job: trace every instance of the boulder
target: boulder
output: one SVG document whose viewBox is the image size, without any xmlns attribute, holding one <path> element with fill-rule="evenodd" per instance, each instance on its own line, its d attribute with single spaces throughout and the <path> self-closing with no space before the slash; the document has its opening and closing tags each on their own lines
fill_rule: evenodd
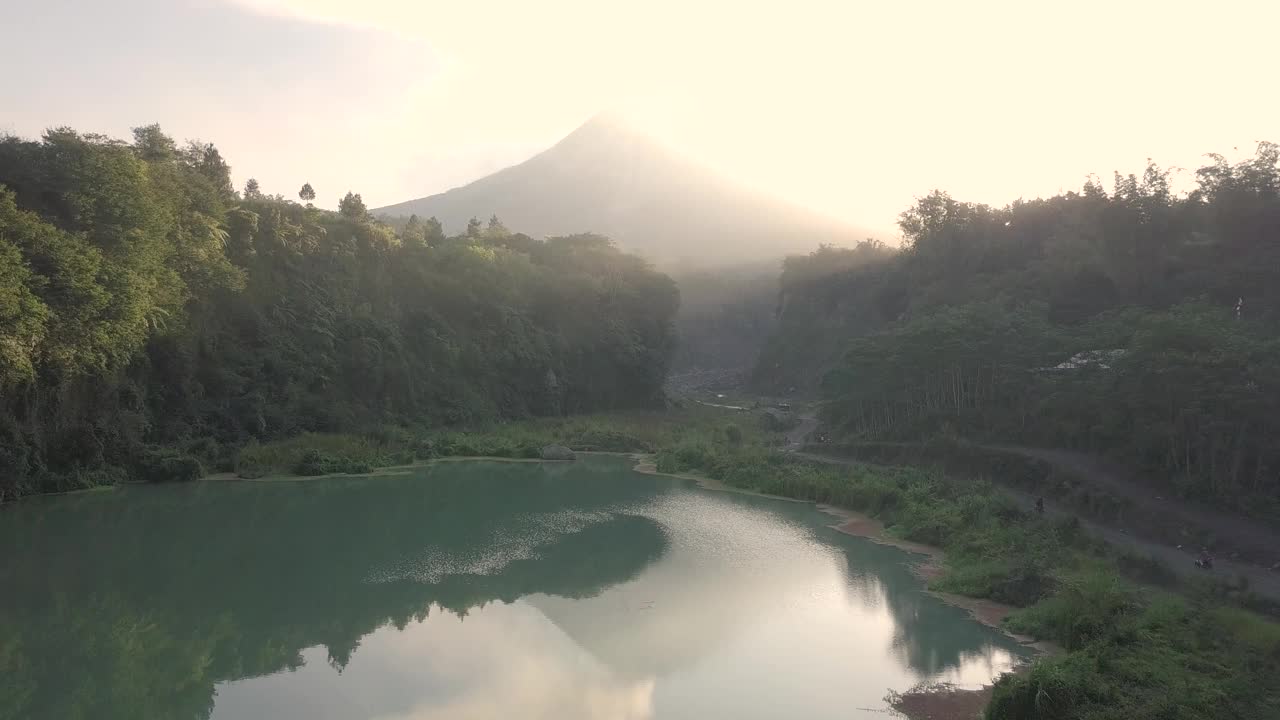
<svg viewBox="0 0 1280 720">
<path fill-rule="evenodd" d="M 548 445 L 541 448 L 541 458 L 545 460 L 567 460 L 569 461 L 577 459 L 574 451 L 567 447 L 560 445 Z"/>
</svg>

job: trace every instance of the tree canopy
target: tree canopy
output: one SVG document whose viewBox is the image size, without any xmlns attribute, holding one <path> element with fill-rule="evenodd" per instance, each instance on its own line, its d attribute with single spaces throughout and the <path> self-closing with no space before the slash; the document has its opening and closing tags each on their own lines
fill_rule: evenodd
<svg viewBox="0 0 1280 720">
<path fill-rule="evenodd" d="M 352 429 L 385 422 L 446 423 L 646 405 L 661 401 L 661 385 L 673 347 L 672 319 L 679 300 L 673 282 L 599 236 L 581 235 L 540 241 L 509 231 L 499 221 L 461 237 L 445 238 L 434 219 L 398 233 L 370 217 L 358 193 L 347 193 L 337 214 L 262 195 L 252 181 L 240 195 L 232 189 L 229 167 L 212 144 L 177 144 L 154 126 L 137 129 L 132 143 L 66 129 L 51 130 L 39 141 L 0 137 L 0 500 L 25 493 L 76 488 L 117 477 L 155 449 L 199 441 L 237 443 L 312 430 Z"/>
<path fill-rule="evenodd" d="M 1197 188 L 1182 196 L 1171 191 L 1169 173 L 1151 163 L 1141 175 L 1116 175 L 1110 194 L 1093 178 L 1080 191 L 998 207 L 957 201 L 941 191 L 925 196 L 900 216 L 905 245 L 895 253 L 882 248 L 828 249 L 788 261 L 782 280 L 779 327 L 754 372 L 757 385 L 774 389 L 827 373 L 820 389 L 829 423 L 848 436 L 870 439 L 915 439 L 942 432 L 972 438 L 1070 447 L 1109 456 L 1146 474 L 1157 488 L 1280 518 L 1280 469 L 1280 349 L 1275 340 L 1280 324 L 1280 150 L 1261 142 L 1254 157 L 1232 164 L 1216 154 L 1196 172 Z"/>
</svg>

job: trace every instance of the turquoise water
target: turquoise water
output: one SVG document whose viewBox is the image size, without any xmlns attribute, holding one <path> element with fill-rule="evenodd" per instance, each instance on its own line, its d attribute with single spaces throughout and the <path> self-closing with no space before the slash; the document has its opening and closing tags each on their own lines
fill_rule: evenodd
<svg viewBox="0 0 1280 720">
<path fill-rule="evenodd" d="M 886 694 L 927 680 L 977 685 L 1008 669 L 1024 652 L 1016 643 L 923 592 L 904 552 L 840 534 L 810 505 L 700 489 L 682 480 L 634 473 L 622 458 L 594 457 L 571 464 L 440 463 L 399 475 L 286 482 L 209 482 L 168 486 L 128 486 L 114 491 L 34 500 L 0 509 L 0 544 L 9 553 L 0 573 L 0 718 L 431 719 L 439 718 L 882 718 Z"/>
</svg>

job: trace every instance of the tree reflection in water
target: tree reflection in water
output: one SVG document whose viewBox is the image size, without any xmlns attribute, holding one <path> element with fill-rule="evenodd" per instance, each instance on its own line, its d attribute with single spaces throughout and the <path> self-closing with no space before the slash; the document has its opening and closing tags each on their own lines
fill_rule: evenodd
<svg viewBox="0 0 1280 720">
<path fill-rule="evenodd" d="M 984 661 L 998 665 L 1012 657 L 1000 638 L 922 592 L 898 550 L 840 536 L 808 505 L 696 490 L 676 481 L 631 473 L 623 460 L 595 458 L 575 465 L 441 464 L 401 477 L 124 488 L 120 491 L 26 502 L 0 513 L 0 543 L 16 550 L 0 572 L 0 718 L 207 718 L 232 712 L 318 717 L 360 716 L 361 709 L 337 709 L 343 698 L 368 697 L 386 717 L 443 718 L 445 713 L 517 711 L 569 718 L 607 706 L 618 717 L 645 717 L 683 687 L 747 698 L 724 679 L 764 672 L 755 689 L 782 696 L 826 674 L 860 672 L 881 698 L 885 686 L 919 679 L 991 674 Z M 339 689 L 330 666 L 344 675 Z"/>
</svg>

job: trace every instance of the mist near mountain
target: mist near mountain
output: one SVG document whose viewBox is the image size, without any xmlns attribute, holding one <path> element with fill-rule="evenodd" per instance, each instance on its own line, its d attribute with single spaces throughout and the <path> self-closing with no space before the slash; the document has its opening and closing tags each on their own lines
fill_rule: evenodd
<svg viewBox="0 0 1280 720">
<path fill-rule="evenodd" d="M 436 217 L 450 234 L 463 231 L 469 219 L 498 216 L 506 225 L 538 237 L 593 232 L 613 238 L 623 249 L 641 255 L 664 269 L 733 265 L 814 250 L 820 243 L 851 244 L 868 236 L 868 232 L 738 184 L 686 158 L 613 117 L 597 116 L 545 151 L 528 160 L 447 192 L 373 210 L 376 215 L 390 219 L 416 214 L 421 218 Z"/>
</svg>

